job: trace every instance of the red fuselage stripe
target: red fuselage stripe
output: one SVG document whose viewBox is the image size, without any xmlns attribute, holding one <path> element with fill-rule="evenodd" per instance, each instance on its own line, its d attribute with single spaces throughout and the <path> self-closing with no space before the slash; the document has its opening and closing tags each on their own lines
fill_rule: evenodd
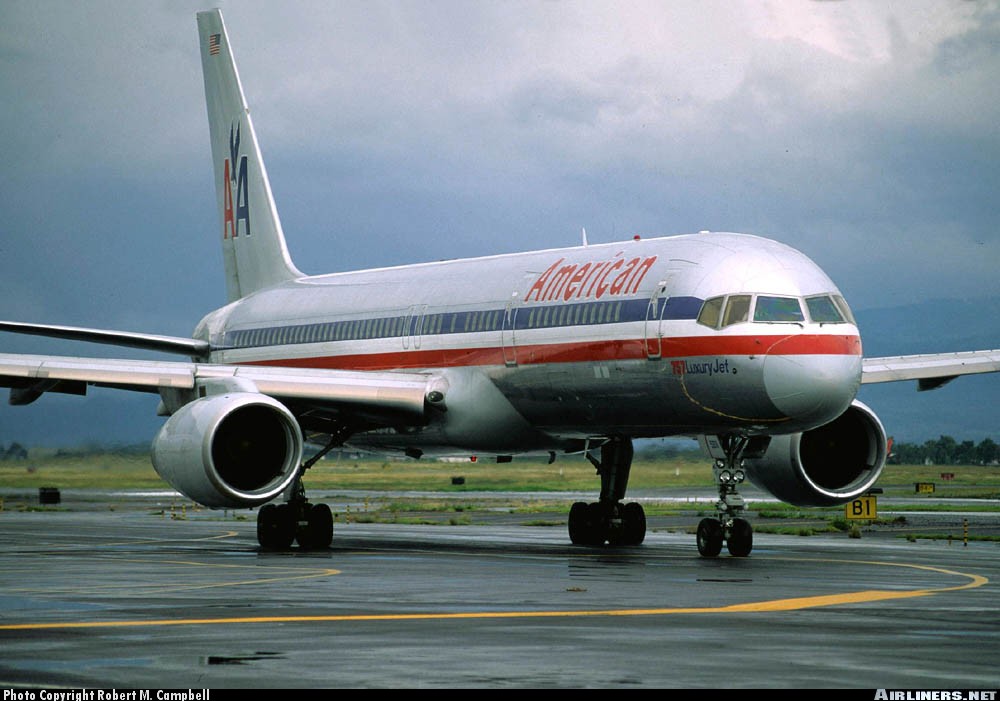
<svg viewBox="0 0 1000 701">
<path fill-rule="evenodd" d="M 499 346 L 484 348 L 417 349 L 391 352 L 252 361 L 247 364 L 330 369 L 373 370 L 499 365 L 515 358 L 518 365 L 555 363 L 600 362 L 648 358 L 648 350 L 656 350 L 657 339 L 630 339 L 526 345 L 505 349 Z M 659 339 L 660 356 L 669 359 L 710 356 L 809 355 L 840 355 L 861 356 L 861 342 L 858 336 L 796 334 L 792 335 L 711 336 Z"/>
</svg>

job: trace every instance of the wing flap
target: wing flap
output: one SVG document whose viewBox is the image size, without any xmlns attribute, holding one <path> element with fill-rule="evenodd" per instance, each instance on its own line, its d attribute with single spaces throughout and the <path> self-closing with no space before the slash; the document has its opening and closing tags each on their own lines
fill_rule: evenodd
<svg viewBox="0 0 1000 701">
<path fill-rule="evenodd" d="M 75 382 L 143 391 L 178 390 L 194 390 L 200 383 L 229 378 L 249 381 L 260 392 L 279 399 L 302 401 L 332 408 L 362 408 L 370 415 L 423 417 L 429 394 L 434 393 L 433 403 L 443 408 L 444 380 L 432 374 L 393 372 L 368 372 L 261 366 L 217 365 L 179 362 L 0 354 L 0 386 L 42 389 L 49 383 Z"/>
<path fill-rule="evenodd" d="M 934 389 L 961 375 L 1000 372 L 1000 350 L 982 350 L 962 352 L 872 358 L 864 358 L 862 384 L 866 384 L 910 380 L 918 380 L 920 390 Z"/>
<path fill-rule="evenodd" d="M 157 389 L 161 387 L 169 387 L 179 389 L 193 389 L 196 365 L 189 363 L 125 360 L 28 355 L 0 354 L 0 380 L 30 379 L 38 381 L 53 380 L 80 381 L 95 385 L 114 385 L 139 389 Z"/>
</svg>

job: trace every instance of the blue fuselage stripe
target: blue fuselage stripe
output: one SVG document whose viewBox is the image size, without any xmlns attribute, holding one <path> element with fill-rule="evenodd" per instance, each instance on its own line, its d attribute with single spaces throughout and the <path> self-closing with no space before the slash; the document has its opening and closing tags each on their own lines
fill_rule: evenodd
<svg viewBox="0 0 1000 701">
<path fill-rule="evenodd" d="M 693 297 L 671 297 L 657 310 L 648 299 L 641 299 L 554 304 L 541 304 L 516 307 L 512 312 L 501 308 L 467 311 L 432 311 L 400 315 L 232 330 L 225 332 L 224 349 L 230 349 L 400 337 L 495 332 L 505 329 L 521 330 L 596 325 L 642 321 L 647 319 L 680 320 L 696 318 L 703 300 Z"/>
</svg>

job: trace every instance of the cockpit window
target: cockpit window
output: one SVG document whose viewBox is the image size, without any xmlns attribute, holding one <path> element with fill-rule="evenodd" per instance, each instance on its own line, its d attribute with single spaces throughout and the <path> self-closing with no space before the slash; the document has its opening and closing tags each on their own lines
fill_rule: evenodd
<svg viewBox="0 0 1000 701">
<path fill-rule="evenodd" d="M 805 299 L 810 318 L 813 322 L 822 323 L 844 323 L 844 317 L 833 300 L 830 296 L 818 296 Z"/>
<path fill-rule="evenodd" d="M 852 324 L 857 324 L 849 306 L 844 298 L 838 295 L 834 295 L 833 298 L 834 302 L 846 320 Z"/>
<path fill-rule="evenodd" d="M 697 319 L 698 323 L 708 326 L 712 328 L 717 328 L 721 314 L 724 297 L 717 297 L 706 300 L 703 304 Z"/>
<path fill-rule="evenodd" d="M 789 297 L 773 297 L 760 295 L 757 299 L 754 316 L 754 321 L 761 322 L 804 322 L 804 317 L 798 299 Z"/>
<path fill-rule="evenodd" d="M 732 295 L 728 297 L 722 324 L 723 327 L 747 321 L 749 314 L 751 295 Z"/>
<path fill-rule="evenodd" d="M 738 294 L 709 298 L 703 302 L 697 318 L 697 323 L 716 329 L 746 322 L 752 317 L 752 321 L 763 323 L 804 323 L 807 317 L 803 310 L 807 311 L 809 320 L 814 323 L 856 323 L 847 302 L 839 295 L 817 295 L 803 299 L 796 297 Z"/>
</svg>

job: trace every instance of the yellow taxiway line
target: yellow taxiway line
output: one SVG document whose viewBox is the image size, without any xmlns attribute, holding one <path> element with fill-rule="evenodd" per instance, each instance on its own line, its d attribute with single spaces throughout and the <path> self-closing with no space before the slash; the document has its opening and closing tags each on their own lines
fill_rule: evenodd
<svg viewBox="0 0 1000 701">
<path fill-rule="evenodd" d="M 125 628 L 167 626 L 317 622 L 400 621 L 466 619 L 521 619 L 595 617 L 655 616 L 685 614 L 712 614 L 778 612 L 856 603 L 865 603 L 921 597 L 947 592 L 981 587 L 990 581 L 985 577 L 926 565 L 872 561 L 825 560 L 821 561 L 911 568 L 967 579 L 966 583 L 950 587 L 918 589 L 906 591 L 874 590 L 736 604 L 718 607 L 642 608 L 593 610 L 517 611 L 481 611 L 450 613 L 378 614 L 274 616 L 160 619 L 0 624 L 0 631 L 99 628 Z M 335 574 L 336 570 L 328 570 L 327 574 Z"/>
</svg>

